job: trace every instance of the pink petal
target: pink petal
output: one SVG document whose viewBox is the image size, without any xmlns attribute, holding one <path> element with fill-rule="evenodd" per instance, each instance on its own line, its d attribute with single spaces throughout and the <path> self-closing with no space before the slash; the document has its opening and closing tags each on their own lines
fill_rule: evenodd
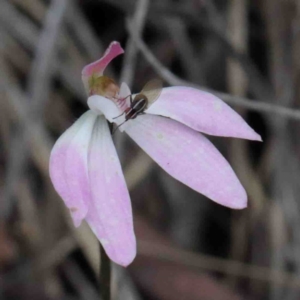
<svg viewBox="0 0 300 300">
<path fill-rule="evenodd" d="M 99 76 L 103 75 L 104 70 L 111 61 L 112 60 L 119 55 L 124 53 L 124 51 L 118 42 L 114 41 L 113 43 L 112 41 L 102 57 L 98 60 L 84 67 L 82 71 L 82 76 L 86 76 L 88 77 L 94 74 L 98 75 Z"/>
<path fill-rule="evenodd" d="M 88 92 L 88 78 L 94 74 L 98 76 L 104 75 L 103 74 L 103 73 L 108 64 L 116 57 L 119 55 L 124 53 L 124 51 L 118 42 L 114 41 L 113 43 L 112 41 L 102 57 L 98 60 L 84 67 L 82 71 L 82 79 L 86 89 Z"/>
<path fill-rule="evenodd" d="M 130 264 L 136 255 L 136 244 L 135 235 L 133 229 L 133 220 L 130 199 L 118 157 L 104 116 L 99 116 L 94 127 L 90 148 L 89 157 L 89 174 L 92 199 L 86 219 L 88 223 L 100 241 L 109 257 L 115 262 L 123 266 Z"/>
<path fill-rule="evenodd" d="M 86 216 L 90 199 L 89 181 L 88 177 L 87 160 L 88 149 L 92 131 L 97 115 L 90 111 L 80 117 L 58 140 L 55 144 L 51 152 L 49 169 L 50 167 L 50 176 L 56 190 L 70 210 L 75 226 L 79 226 L 82 220 Z"/>
<path fill-rule="evenodd" d="M 167 172 L 172 176 L 198 192 L 203 194 L 219 204 L 233 208 L 240 209 L 246 207 L 247 203 L 247 197 L 245 191 L 229 164 L 219 152 L 206 137 L 199 133 L 178 122 L 162 117 L 150 115 L 142 115 L 133 120 L 129 121 L 130 125 L 125 130 L 128 135 L 150 156 Z"/>
<path fill-rule="evenodd" d="M 203 91 L 188 87 L 171 87 L 167 88 L 164 88 L 159 98 L 155 103 L 151 105 L 147 111 L 148 114 L 160 115 L 168 117 L 178 121 L 190 127 L 195 130 L 212 135 L 230 137 L 234 137 L 261 141 L 261 137 L 233 110 L 224 102 L 212 94 Z"/>
</svg>

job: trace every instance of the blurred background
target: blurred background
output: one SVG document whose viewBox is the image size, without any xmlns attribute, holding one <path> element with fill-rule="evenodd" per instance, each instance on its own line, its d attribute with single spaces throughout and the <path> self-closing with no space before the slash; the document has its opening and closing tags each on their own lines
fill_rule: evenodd
<svg viewBox="0 0 300 300">
<path fill-rule="evenodd" d="M 83 66 L 99 58 L 112 40 L 120 41 L 126 53 L 115 59 L 105 73 L 120 82 L 126 81 L 133 91 L 139 91 L 149 78 L 160 77 L 166 85 L 191 85 L 212 91 L 235 109 L 263 137 L 263 143 L 224 138 L 209 137 L 231 164 L 248 193 L 249 207 L 241 211 L 234 211 L 216 204 L 171 178 L 123 134 L 117 133 L 114 137 L 130 191 L 134 214 L 135 229 L 138 240 L 138 255 L 132 265 L 125 269 L 113 266 L 113 299 L 132 300 L 254 299 L 287 300 L 300 299 L 300 108 L 300 2 L 296 0 L 109 0 L 0 0 L 0 274 L 0 299 L 79 299 L 99 299 L 99 245 L 85 223 L 78 230 L 73 227 L 67 210 L 51 184 L 48 173 L 49 154 L 56 139 L 87 109 L 85 92 L 81 80 L 81 70 Z"/>
</svg>

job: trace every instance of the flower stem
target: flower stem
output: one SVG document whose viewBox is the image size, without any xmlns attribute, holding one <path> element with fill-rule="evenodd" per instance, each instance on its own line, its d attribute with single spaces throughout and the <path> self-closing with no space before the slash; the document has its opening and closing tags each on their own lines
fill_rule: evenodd
<svg viewBox="0 0 300 300">
<path fill-rule="evenodd" d="M 99 281 L 100 285 L 100 291 L 103 300 L 110 300 L 111 298 L 111 267 L 110 260 L 108 257 L 101 244 L 100 245 L 100 261 L 101 259 L 100 266 L 100 277 Z"/>
</svg>

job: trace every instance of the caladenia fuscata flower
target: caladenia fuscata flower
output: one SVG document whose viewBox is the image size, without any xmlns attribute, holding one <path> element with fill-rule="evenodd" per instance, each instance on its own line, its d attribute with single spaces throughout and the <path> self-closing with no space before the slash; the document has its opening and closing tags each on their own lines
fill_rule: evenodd
<svg viewBox="0 0 300 300">
<path fill-rule="evenodd" d="M 123 266 L 130 264 L 136 255 L 136 242 L 133 227 L 132 209 L 129 194 L 107 121 L 117 124 L 120 130 L 128 135 L 169 174 L 189 187 L 222 205 L 236 209 L 241 209 L 247 207 L 247 194 L 227 161 L 206 137 L 202 133 L 215 136 L 240 138 L 261 141 L 260 136 L 235 112 L 221 100 L 209 93 L 189 87 L 170 87 L 162 89 L 157 100 L 152 104 L 147 106 L 133 118 L 126 118 L 126 111 L 132 107 L 129 96 L 131 92 L 124 82 L 119 88 L 114 80 L 103 75 L 103 71 L 112 59 L 124 52 L 119 43 L 113 41 L 101 59 L 83 68 L 82 76 L 85 88 L 89 96 L 87 102 L 90 109 L 86 112 L 58 139 L 51 152 L 50 165 L 50 175 L 55 188 L 70 210 L 75 226 L 79 226 L 83 219 L 87 222 L 103 246 L 110 259 Z"/>
</svg>

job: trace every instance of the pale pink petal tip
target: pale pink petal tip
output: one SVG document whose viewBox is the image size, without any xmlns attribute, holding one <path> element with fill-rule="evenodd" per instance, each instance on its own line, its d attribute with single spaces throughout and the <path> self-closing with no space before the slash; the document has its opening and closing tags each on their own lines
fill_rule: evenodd
<svg viewBox="0 0 300 300">
<path fill-rule="evenodd" d="M 242 190 L 240 194 L 241 194 L 240 198 L 236 198 L 235 201 L 229 201 L 227 206 L 225 203 L 225 207 L 226 206 L 233 209 L 243 209 L 247 207 L 247 195 L 243 187 L 241 185 L 241 190 Z"/>
<path fill-rule="evenodd" d="M 84 67 L 82 71 L 82 75 L 83 77 L 87 77 L 91 76 L 95 74 L 99 76 L 103 75 L 103 73 L 108 64 L 116 57 L 119 55 L 124 53 L 124 51 L 119 42 L 113 41 L 109 46 L 102 57 L 98 60 Z"/>
<path fill-rule="evenodd" d="M 150 114 L 166 116 L 182 123 L 197 131 L 199 131 L 211 135 L 227 137 L 233 137 L 261 141 L 261 137 L 244 121 L 242 117 L 238 114 L 219 98 L 210 93 L 193 88 L 176 86 L 174 87 L 164 88 L 158 100 L 153 104 L 149 108 L 146 112 Z"/>
<path fill-rule="evenodd" d="M 123 247 L 122 253 L 115 254 L 114 252 L 110 253 L 108 253 L 108 255 L 112 261 L 113 261 L 117 264 L 122 265 L 120 266 L 126 267 L 132 263 L 136 256 L 136 248 L 135 239 L 134 242 L 134 247 L 130 248 L 127 247 L 126 250 L 124 246 Z"/>
</svg>

